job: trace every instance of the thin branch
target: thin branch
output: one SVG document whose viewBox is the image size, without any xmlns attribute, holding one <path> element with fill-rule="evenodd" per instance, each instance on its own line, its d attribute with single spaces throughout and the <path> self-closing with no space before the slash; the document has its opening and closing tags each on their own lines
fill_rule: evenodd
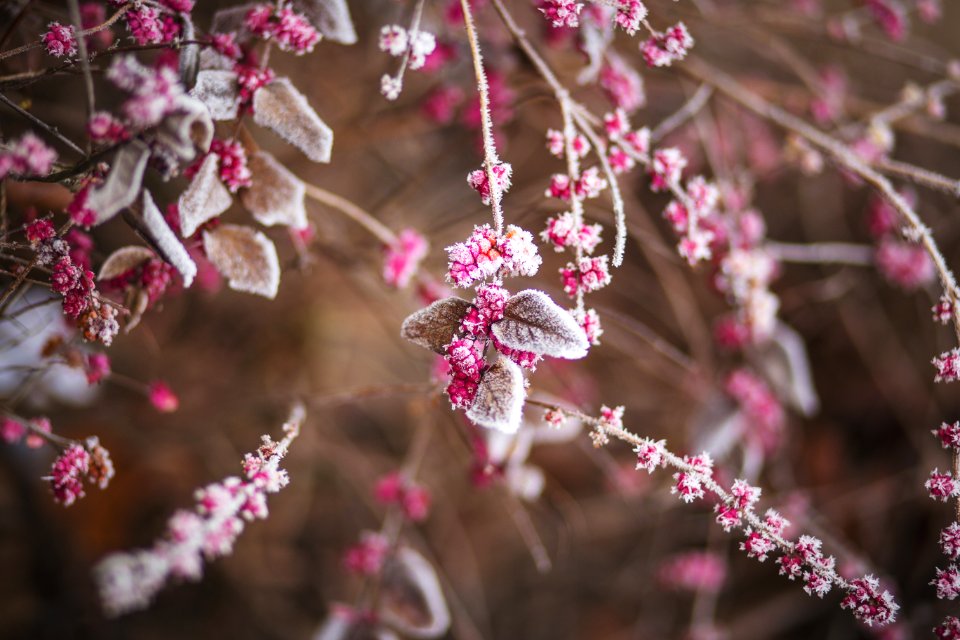
<svg viewBox="0 0 960 640">
<path fill-rule="evenodd" d="M 871 266 L 875 264 L 873 246 L 830 242 L 802 244 L 783 243 L 774 241 L 767 241 L 764 246 L 776 259 L 786 262 L 820 264 L 843 264 L 857 266 Z"/>
<path fill-rule="evenodd" d="M 676 111 L 665 119 L 651 131 L 651 142 L 656 143 L 690 119 L 694 116 L 706 105 L 713 93 L 713 88 L 706 84 L 701 84 L 693 95 Z"/>
<path fill-rule="evenodd" d="M 82 156 L 87 154 L 82 149 L 69 139 L 59 132 L 56 128 L 49 125 L 19 106 L 2 93 L 0 93 L 0 102 L 5 104 L 16 112 L 56 138 L 69 148 Z"/>
<path fill-rule="evenodd" d="M 396 242 L 397 236 L 393 231 L 378 221 L 370 214 L 352 202 L 340 196 L 312 184 L 304 183 L 307 196 L 316 201 L 336 209 L 366 229 L 376 237 L 385 245 L 390 245 Z"/>
</svg>

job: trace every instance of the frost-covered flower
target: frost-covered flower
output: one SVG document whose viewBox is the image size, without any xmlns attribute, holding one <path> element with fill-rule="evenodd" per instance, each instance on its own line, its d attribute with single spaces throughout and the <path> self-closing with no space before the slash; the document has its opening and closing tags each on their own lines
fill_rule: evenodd
<svg viewBox="0 0 960 640">
<path fill-rule="evenodd" d="M 428 249 L 428 244 L 426 240 L 420 233 L 413 229 L 408 228 L 401 231 L 397 236 L 394 241 L 385 247 L 385 252 L 383 270 L 383 278 L 388 285 L 400 288 L 406 287 L 417 270 L 422 259 L 426 256 Z"/>
<path fill-rule="evenodd" d="M 927 480 L 924 485 L 932 499 L 944 502 L 957 495 L 959 488 L 950 471 L 941 474 L 938 469 L 934 469 Z"/>
<path fill-rule="evenodd" d="M 82 446 L 75 444 L 70 446 L 54 461 L 49 478 L 55 501 L 65 506 L 69 506 L 85 495 L 82 479 L 89 471 L 90 457 L 87 451 Z"/>
<path fill-rule="evenodd" d="M 131 38 L 140 46 L 164 42 L 164 26 L 159 11 L 152 7 L 142 5 L 130 9 L 124 15 Z"/>
<path fill-rule="evenodd" d="M 468 174 L 467 179 L 468 184 L 480 194 L 482 203 L 486 205 L 490 205 L 492 196 L 487 171 L 484 169 L 477 169 Z M 512 167 L 509 163 L 498 163 L 491 168 L 490 173 L 492 175 L 496 189 L 496 194 L 502 195 L 511 187 Z"/>
<path fill-rule="evenodd" d="M 932 363 L 937 370 L 937 374 L 935 378 L 935 382 L 952 382 L 960 379 L 960 348 L 955 348 L 950 351 L 943 353 L 933 359 Z"/>
<path fill-rule="evenodd" d="M 633 450 L 637 456 L 636 470 L 643 469 L 652 474 L 656 469 L 664 464 L 663 455 L 663 448 L 666 441 L 654 441 L 650 439 L 644 439 L 644 441 L 637 445 Z"/>
<path fill-rule="evenodd" d="M 631 36 L 637 32 L 648 15 L 648 10 L 644 3 L 640 0 L 620 0 L 614 19 L 616 24 L 622 28 Z"/>
<path fill-rule="evenodd" d="M 659 67 L 670 66 L 675 62 L 684 59 L 694 43 L 693 39 L 683 23 L 679 22 L 662 33 L 654 35 L 640 45 L 640 49 L 646 63 L 651 67 Z"/>
<path fill-rule="evenodd" d="M 87 132 L 92 143 L 99 144 L 115 144 L 127 140 L 130 136 L 125 126 L 111 114 L 107 112 L 101 111 L 92 114 L 87 125 Z"/>
<path fill-rule="evenodd" d="M 163 413 L 175 412 L 179 406 L 179 400 L 170 387 L 162 381 L 158 380 L 150 383 L 148 391 L 149 400 L 156 410 Z"/>
<path fill-rule="evenodd" d="M 679 149 L 671 147 L 659 149 L 654 152 L 650 166 L 651 187 L 652 191 L 661 191 L 666 189 L 671 185 L 678 185 L 683 170 L 687 164 L 687 160 Z"/>
<path fill-rule="evenodd" d="M 392 25 L 384 25 L 381 29 L 378 44 L 380 50 L 386 52 L 395 57 L 399 57 L 407 50 L 409 42 L 407 30 L 403 27 L 399 25 L 394 24 Z"/>
<path fill-rule="evenodd" d="M 575 28 L 579 26 L 579 20 L 580 14 L 583 8 L 583 3 L 577 2 L 573 0 L 540 0 L 538 8 L 553 27 L 558 28 L 566 27 L 571 28 Z"/>
<path fill-rule="evenodd" d="M 897 285 L 906 290 L 912 290 L 931 282 L 935 276 L 935 266 L 926 251 L 921 245 L 902 241 L 892 237 L 888 237 L 882 240 L 876 252 L 876 260 L 877 266 L 883 276 L 892 283 Z"/>
<path fill-rule="evenodd" d="M 877 625 L 881 626 L 894 622 L 899 608 L 888 591 L 880 591 L 880 583 L 874 576 L 869 575 L 850 581 L 847 593 L 841 602 L 841 609 L 851 609 L 857 619 L 869 626 Z"/>
<path fill-rule="evenodd" d="M 67 26 L 57 22 L 51 22 L 48 26 L 48 31 L 42 35 L 42 40 L 45 48 L 48 54 L 58 58 L 63 57 L 71 57 L 77 54 L 77 45 L 73 26 Z"/>
<path fill-rule="evenodd" d="M 466 287 L 476 281 L 492 275 L 503 265 L 503 257 L 499 248 L 499 239 L 493 229 L 488 225 L 476 226 L 471 236 L 464 242 L 454 244 L 446 248 L 449 260 L 447 279 L 453 284 L 460 287 Z"/>
<path fill-rule="evenodd" d="M 569 296 L 574 297 L 580 292 L 588 293 L 604 287 L 612 280 L 609 272 L 608 255 L 597 257 L 590 257 L 582 259 L 577 265 L 570 263 L 560 270 L 564 290 Z"/>
</svg>

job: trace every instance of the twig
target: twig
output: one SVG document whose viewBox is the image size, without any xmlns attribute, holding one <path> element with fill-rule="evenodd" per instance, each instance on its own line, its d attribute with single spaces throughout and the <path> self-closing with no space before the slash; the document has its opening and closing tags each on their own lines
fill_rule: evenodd
<svg viewBox="0 0 960 640">
<path fill-rule="evenodd" d="M 701 84 L 693 95 L 676 111 L 665 119 L 651 131 L 651 142 L 658 142 L 695 115 L 706 105 L 713 93 L 713 88 L 706 84 Z"/>
<path fill-rule="evenodd" d="M 312 184 L 304 183 L 306 195 L 312 199 L 336 209 L 365 228 L 375 236 L 385 245 L 390 245 L 396 242 L 397 237 L 394 232 L 374 218 L 374 217 L 352 202 L 340 196 Z"/>
<path fill-rule="evenodd" d="M 62 134 L 54 127 L 47 124 L 12 101 L 4 94 L 0 93 L 0 102 L 5 104 L 16 112 L 56 138 L 64 144 L 82 156 L 86 155 L 82 149 Z"/>
<path fill-rule="evenodd" d="M 833 243 L 828 242 L 804 244 L 783 243 L 774 241 L 767 241 L 764 246 L 772 255 L 780 261 L 797 263 L 825 263 L 844 264 L 858 266 L 871 266 L 875 265 L 874 250 L 871 246 L 837 242 Z"/>
</svg>

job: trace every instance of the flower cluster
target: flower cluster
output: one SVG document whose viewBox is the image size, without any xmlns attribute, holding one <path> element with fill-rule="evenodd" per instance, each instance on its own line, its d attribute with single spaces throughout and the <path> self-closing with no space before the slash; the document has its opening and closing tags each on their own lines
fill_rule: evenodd
<svg viewBox="0 0 960 640">
<path fill-rule="evenodd" d="M 692 37 L 683 23 L 680 22 L 661 33 L 655 33 L 640 45 L 640 51 L 647 65 L 651 67 L 663 67 L 670 66 L 675 62 L 683 60 L 694 44 Z"/>
<path fill-rule="evenodd" d="M 303 408 L 296 407 L 284 428 L 284 438 L 277 443 L 268 436 L 262 436 L 263 443 L 256 452 L 246 454 L 242 463 L 243 477 L 232 476 L 198 490 L 195 495 L 196 505 L 193 511 L 179 510 L 168 521 L 166 536 L 149 549 L 109 555 L 99 563 L 95 571 L 101 600 L 108 613 L 117 615 L 146 607 L 168 580 L 175 578 L 196 581 L 202 576 L 204 560 L 208 561 L 230 554 L 237 538 L 244 528 L 244 522 L 265 518 L 267 514 L 266 495 L 279 491 L 289 483 L 287 472 L 278 465 L 297 436 L 304 418 Z"/>
<path fill-rule="evenodd" d="M 83 481 L 84 477 L 104 490 L 114 475 L 114 468 L 108 451 L 100 445 L 96 437 L 89 438 L 85 445 L 71 444 L 53 463 L 49 480 L 55 501 L 64 506 L 70 506 L 77 500 L 85 496 Z"/>
<path fill-rule="evenodd" d="M 420 263 L 427 253 L 428 249 L 428 242 L 420 233 L 413 229 L 403 229 L 391 243 L 385 246 L 385 251 L 383 267 L 383 278 L 388 285 L 399 288 L 406 287 L 418 269 Z"/>
<path fill-rule="evenodd" d="M 579 26 L 580 22 L 580 14 L 584 7 L 583 3 L 577 2 L 573 0 L 540 0 L 538 8 L 553 27 L 558 28 L 564 27 L 575 28 Z"/>
<path fill-rule="evenodd" d="M 24 443 L 28 448 L 35 449 L 42 447 L 45 441 L 44 434 L 51 434 L 52 428 L 49 419 L 42 417 L 35 417 L 25 423 L 9 417 L 4 417 L 0 422 L 0 439 L 9 444 Z"/>
<path fill-rule="evenodd" d="M 404 515 L 413 522 L 420 522 L 426 519 L 429 513 L 431 502 L 430 492 L 423 486 L 414 482 L 399 472 L 392 472 L 380 478 L 376 484 L 374 491 L 374 496 L 378 502 L 387 505 L 394 504 L 399 505 Z"/>
<path fill-rule="evenodd" d="M 379 49 L 395 57 L 402 57 L 403 61 L 397 75 L 393 76 L 386 74 L 381 77 L 381 93 L 389 100 L 396 100 L 401 92 L 403 84 L 403 74 L 408 67 L 412 70 L 419 70 L 424 68 L 428 60 L 437 49 L 437 43 L 435 35 L 429 32 L 422 30 L 417 26 L 408 30 L 399 25 L 383 25 L 380 33 L 379 42 Z"/>
<path fill-rule="evenodd" d="M 44 176 L 50 172 L 57 157 L 57 153 L 32 133 L 24 134 L 15 142 L 4 148 L 0 146 L 0 181 L 9 175 L 26 176 Z"/>
<path fill-rule="evenodd" d="M 499 199 L 511 187 L 512 166 L 508 163 L 498 163 L 491 167 L 489 173 L 493 181 L 493 190 L 486 169 L 477 169 L 468 174 L 467 181 L 470 186 L 480 194 L 482 203 L 489 206 L 494 199 Z"/>
<path fill-rule="evenodd" d="M 277 43 L 281 50 L 300 55 L 311 52 L 322 37 L 303 14 L 294 12 L 291 8 L 285 7 L 278 9 L 268 3 L 252 7 L 246 14 L 244 23 L 246 27 L 253 35 L 265 39 L 270 39 Z"/>
<path fill-rule="evenodd" d="M 63 57 L 73 57 L 77 52 L 77 44 L 73 26 L 64 25 L 58 22 L 51 22 L 48 26 L 48 31 L 43 34 L 42 38 L 44 46 L 48 54 L 58 58 Z"/>
<path fill-rule="evenodd" d="M 536 274 L 542 261 L 530 233 L 514 225 L 509 225 L 504 234 L 499 235 L 488 225 L 476 226 L 468 240 L 447 247 L 448 259 L 447 280 L 458 287 L 467 287 L 479 281 L 497 274 L 507 276 L 531 276 Z"/>
</svg>

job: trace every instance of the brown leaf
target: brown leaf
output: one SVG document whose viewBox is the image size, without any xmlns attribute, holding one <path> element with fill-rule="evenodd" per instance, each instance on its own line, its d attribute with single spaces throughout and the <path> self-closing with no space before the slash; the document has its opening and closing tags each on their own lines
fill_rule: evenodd
<svg viewBox="0 0 960 640">
<path fill-rule="evenodd" d="M 126 273 L 131 270 L 140 266 L 155 256 L 154 252 L 146 247 L 133 245 L 120 248 L 115 251 L 105 260 L 100 269 L 97 278 L 100 281 L 113 279 Z"/>
<path fill-rule="evenodd" d="M 313 25 L 322 33 L 324 37 L 332 41 L 347 45 L 351 45 L 357 43 L 357 35 L 349 11 L 346 0 L 294 0 L 294 6 L 297 11 L 304 13 Z"/>
<path fill-rule="evenodd" d="M 819 398 L 814 385 L 809 359 L 803 338 L 794 330 L 786 324 L 778 322 L 771 338 L 757 348 L 753 362 L 769 381 L 779 397 L 785 399 L 788 404 L 805 416 L 811 416 L 819 410 Z"/>
<path fill-rule="evenodd" d="M 236 118 L 238 114 L 238 93 L 239 89 L 237 76 L 236 72 L 225 70 L 202 70 L 197 75 L 196 83 L 190 94 L 206 106 L 213 120 L 231 120 Z"/>
<path fill-rule="evenodd" d="M 451 618 L 436 572 L 430 563 L 419 553 L 408 547 L 401 547 L 393 557 L 387 559 L 382 572 L 381 593 L 378 612 L 382 621 L 391 626 L 407 637 L 428 639 L 442 636 L 449 629 Z"/>
<path fill-rule="evenodd" d="M 133 140 L 121 148 L 116 154 L 109 172 L 103 184 L 91 190 L 87 199 L 86 206 L 95 211 L 97 216 L 94 224 L 100 224 L 111 218 L 135 201 L 140 191 L 143 176 L 151 150 L 141 140 Z"/>
<path fill-rule="evenodd" d="M 304 200 L 305 196 L 305 188 L 302 182 L 267 152 L 259 151 L 249 157 L 248 165 L 252 175 L 252 185 L 241 192 L 240 197 L 243 204 L 260 223 L 267 226 L 281 224 L 297 229 L 303 229 L 308 225 Z"/>
<path fill-rule="evenodd" d="M 443 354 L 445 346 L 451 342 L 460 325 L 462 319 L 472 305 L 467 301 L 457 297 L 449 297 L 437 301 L 407 317 L 404 321 L 401 328 L 401 336 L 415 344 L 434 351 L 439 354 Z"/>
<path fill-rule="evenodd" d="M 245 27 L 245 18 L 249 10 L 260 5 L 257 3 L 249 3 L 243 5 L 233 6 L 216 11 L 212 18 L 208 33 L 235 33 L 238 38 L 242 38 L 248 36 L 250 32 Z"/>
<path fill-rule="evenodd" d="M 584 357 L 587 353 L 589 346 L 585 333 L 571 314 L 554 303 L 547 294 L 533 289 L 522 291 L 511 297 L 506 304 L 503 319 L 492 325 L 492 332 L 499 341 L 510 348 L 559 358 L 576 359 Z"/>
<path fill-rule="evenodd" d="M 221 274 L 227 278 L 229 286 L 235 290 L 251 293 L 273 299 L 277 294 L 280 278 L 280 267 L 275 246 L 264 234 L 247 226 L 224 224 L 213 230 L 203 232 L 203 244 L 207 256 Z"/>
<path fill-rule="evenodd" d="M 191 97 L 181 97 L 178 103 L 178 112 L 167 117 L 157 128 L 155 133 L 157 141 L 178 157 L 182 163 L 190 162 L 196 157 L 198 149 L 205 153 L 209 148 L 213 138 L 214 130 L 214 124 L 208 109 L 201 101 Z"/>
<path fill-rule="evenodd" d="M 146 233 L 164 259 L 176 269 L 181 274 L 184 288 L 190 287 L 197 272 L 197 266 L 182 243 L 167 223 L 159 209 L 156 205 L 149 191 L 144 191 L 143 206 L 143 220 Z"/>
<path fill-rule="evenodd" d="M 515 433 L 521 424 L 522 410 L 525 398 L 524 380 L 520 367 L 502 355 L 495 364 L 483 374 L 474 402 L 466 412 L 467 417 L 477 425 L 509 433 Z"/>
<path fill-rule="evenodd" d="M 307 157 L 316 162 L 330 162 L 333 141 L 333 131 L 318 116 L 301 93 L 292 84 L 288 78 L 279 78 L 254 93 L 254 120 L 257 124 L 271 129 L 285 140 L 305 153 Z"/>
<path fill-rule="evenodd" d="M 185 237 L 191 237 L 202 224 L 218 216 L 229 208 L 232 203 L 232 196 L 219 179 L 219 161 L 216 154 L 209 154 L 203 162 L 197 173 L 185 191 L 181 195 L 178 203 L 181 227 L 181 234 Z"/>
</svg>

